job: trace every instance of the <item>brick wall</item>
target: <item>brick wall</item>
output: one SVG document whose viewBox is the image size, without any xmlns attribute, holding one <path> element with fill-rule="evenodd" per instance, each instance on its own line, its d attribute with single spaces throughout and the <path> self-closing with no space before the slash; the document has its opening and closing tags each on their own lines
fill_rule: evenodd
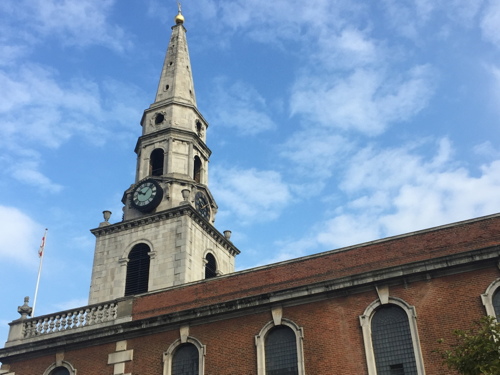
<svg viewBox="0 0 500 375">
<path fill-rule="evenodd" d="M 291 320 L 304 329 L 304 352 L 306 373 L 317 375 L 351 374 L 360 375 L 367 373 L 363 341 L 359 318 L 370 304 L 379 297 L 374 289 L 366 292 L 283 308 L 283 317 Z M 470 327 L 472 321 L 485 314 L 480 297 L 491 282 L 500 276 L 500 272 L 495 266 L 491 268 L 390 287 L 390 296 L 400 298 L 416 308 L 418 329 L 427 375 L 453 374 L 442 367 L 440 357 L 432 352 L 439 346 L 437 339 L 451 340 L 453 329 Z M 190 335 L 206 346 L 205 375 L 235 375 L 256 374 L 257 358 L 254 338 L 272 318 L 271 310 L 212 322 L 194 322 L 190 328 Z M 126 371 L 135 374 L 161 375 L 163 370 L 162 356 L 172 343 L 179 338 L 179 328 L 174 326 L 172 330 L 127 340 L 127 349 L 134 349 L 134 360 L 126 363 Z M 114 343 L 66 352 L 64 359 L 72 363 L 80 374 L 113 375 L 113 365 L 107 365 L 108 354 L 115 352 Z M 11 370 L 21 375 L 39 375 L 56 360 L 54 355 L 11 364 Z"/>
<path fill-rule="evenodd" d="M 134 301 L 133 313 L 134 319 L 139 319 L 244 297 L 257 295 L 370 271 L 392 266 L 430 259 L 500 244 L 500 215 L 471 221 L 374 242 L 356 247 L 352 247 L 279 264 L 246 272 L 240 272 L 235 275 L 184 286 L 139 298 Z"/>
</svg>

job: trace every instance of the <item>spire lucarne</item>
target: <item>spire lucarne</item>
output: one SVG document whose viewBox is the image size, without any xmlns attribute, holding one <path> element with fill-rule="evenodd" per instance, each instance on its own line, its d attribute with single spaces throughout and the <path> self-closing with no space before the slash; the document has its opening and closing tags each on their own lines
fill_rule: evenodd
<svg viewBox="0 0 500 375">
<path fill-rule="evenodd" d="M 138 139 L 135 149 L 137 162 L 135 182 L 123 193 L 123 221 L 115 224 L 104 222 L 91 232 L 96 236 L 96 245 L 89 302 L 91 304 L 154 291 L 168 287 L 234 272 L 234 257 L 240 252 L 229 240 L 229 230 L 223 235 L 213 227 L 217 206 L 208 186 L 208 162 L 211 152 L 205 143 L 208 124 L 197 108 L 183 16 L 179 9 L 168 46 L 154 102 L 145 110 L 141 120 L 142 134 Z"/>
</svg>

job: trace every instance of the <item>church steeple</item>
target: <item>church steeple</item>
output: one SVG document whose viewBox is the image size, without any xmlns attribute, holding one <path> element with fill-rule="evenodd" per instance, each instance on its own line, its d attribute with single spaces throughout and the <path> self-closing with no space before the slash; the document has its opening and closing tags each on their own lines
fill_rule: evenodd
<svg viewBox="0 0 500 375">
<path fill-rule="evenodd" d="M 184 17 L 181 12 L 179 4 L 179 11 L 174 20 L 176 25 L 172 27 L 172 33 L 165 58 L 154 105 L 157 104 L 171 101 L 196 106 L 196 101 L 188 49 L 186 37 L 186 30 L 184 26 Z"/>
<path fill-rule="evenodd" d="M 151 201 L 141 207 L 134 203 L 134 197 L 142 199 L 148 196 L 146 187 L 142 190 L 134 187 L 125 193 L 123 203 L 132 202 L 125 210 L 125 219 L 132 218 L 178 206 L 186 202 L 194 203 L 199 195 L 204 195 L 204 214 L 207 220 L 214 222 L 217 206 L 208 188 L 208 162 L 211 152 L 205 143 L 208 124 L 197 108 L 194 87 L 183 16 L 179 7 L 179 12 L 176 16 L 161 73 L 155 100 L 144 113 L 141 123 L 143 130 L 136 146 L 137 161 L 136 184 L 145 179 L 152 179 L 158 183 L 157 190 L 162 190 L 165 195 L 164 199 Z M 189 195 L 186 199 L 187 190 L 189 190 Z"/>
<path fill-rule="evenodd" d="M 211 152 L 205 143 L 208 124 L 197 108 L 183 16 L 179 8 L 165 57 L 155 101 L 145 110 L 141 120 L 142 132 L 136 143 L 137 164 L 135 182 L 123 193 L 123 221 L 115 224 L 104 222 L 91 232 L 96 236 L 96 244 L 89 302 L 91 304 L 153 291 L 168 287 L 229 273 L 234 271 L 234 257 L 240 252 L 230 241 L 230 231 L 223 235 L 213 227 L 217 206 L 208 186 L 208 163 Z"/>
</svg>

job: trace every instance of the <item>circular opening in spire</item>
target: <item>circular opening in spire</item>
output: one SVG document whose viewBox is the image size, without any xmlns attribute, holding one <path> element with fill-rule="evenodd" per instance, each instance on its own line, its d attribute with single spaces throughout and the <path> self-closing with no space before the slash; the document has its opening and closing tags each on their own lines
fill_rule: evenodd
<svg viewBox="0 0 500 375">
<path fill-rule="evenodd" d="M 157 125 L 161 124 L 164 120 L 165 119 L 163 114 L 160 113 L 156 115 L 155 120 L 155 124 Z"/>
</svg>

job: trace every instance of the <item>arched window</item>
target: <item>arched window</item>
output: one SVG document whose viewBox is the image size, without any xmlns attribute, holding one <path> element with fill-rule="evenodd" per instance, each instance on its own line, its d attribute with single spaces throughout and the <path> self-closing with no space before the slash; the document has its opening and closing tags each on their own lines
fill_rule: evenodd
<svg viewBox="0 0 500 375">
<path fill-rule="evenodd" d="M 125 296 L 126 296 L 144 293 L 148 291 L 149 271 L 150 259 L 149 254 L 150 250 L 149 246 L 143 243 L 135 245 L 129 254 L 127 266 L 127 270 L 125 290 Z"/>
<path fill-rule="evenodd" d="M 497 321 L 500 321 L 500 279 L 497 279 L 490 284 L 486 290 L 484 294 L 480 295 L 487 314 L 497 319 Z"/>
<path fill-rule="evenodd" d="M 205 346 L 201 344 L 201 342 L 193 337 L 189 336 L 182 339 L 178 339 L 173 343 L 170 346 L 167 351 L 163 353 L 163 360 L 164 364 L 163 371 L 163 375 L 200 375 L 204 374 L 204 359 L 206 352 Z"/>
<path fill-rule="evenodd" d="M 164 150 L 159 148 L 154 150 L 151 154 L 150 159 L 150 175 L 155 176 L 159 176 L 163 175 L 164 171 Z"/>
<path fill-rule="evenodd" d="M 424 368 L 417 330 L 415 308 L 398 298 L 390 297 L 383 302 L 379 299 L 368 306 L 364 314 L 360 316 L 360 323 L 362 328 L 368 371 L 368 375 L 424 375 Z"/>
<path fill-rule="evenodd" d="M 179 346 L 175 351 L 173 355 L 172 362 L 172 366 L 171 375 L 199 375 L 199 352 L 195 345 L 188 343 Z"/>
<path fill-rule="evenodd" d="M 493 296 L 493 306 L 497 320 L 500 320 L 500 287 L 499 289 L 498 287 Z"/>
<path fill-rule="evenodd" d="M 199 137 L 202 137 L 203 135 L 203 127 L 200 121 L 198 120 L 196 120 L 196 130 Z"/>
<path fill-rule="evenodd" d="M 418 375 L 410 328 L 406 312 L 401 308 L 395 305 L 387 304 L 380 307 L 375 313 L 371 321 L 372 342 L 377 371 L 377 375 Z"/>
<path fill-rule="evenodd" d="M 257 349 L 257 375 L 305 375 L 302 340 L 303 342 L 303 330 L 290 320 L 281 317 L 281 312 L 275 316 L 273 311 L 273 321 L 266 324 L 255 338 L 255 342 Z"/>
<path fill-rule="evenodd" d="M 72 375 L 76 374 L 76 370 L 70 363 L 66 361 L 62 361 L 62 362 L 58 364 L 54 363 L 46 369 L 43 373 L 43 375 Z"/>
<path fill-rule="evenodd" d="M 197 156 L 195 156 L 194 159 L 194 167 L 193 178 L 197 183 L 201 183 L 201 172 L 202 164 L 201 159 Z"/>
<path fill-rule="evenodd" d="M 266 375 L 298 375 L 296 336 L 292 329 L 282 324 L 271 329 L 268 333 L 265 340 L 265 361 Z"/>
<path fill-rule="evenodd" d="M 216 277 L 217 275 L 217 265 L 215 257 L 210 253 L 209 252 L 206 256 L 205 261 L 205 277 L 206 279 Z"/>
</svg>

